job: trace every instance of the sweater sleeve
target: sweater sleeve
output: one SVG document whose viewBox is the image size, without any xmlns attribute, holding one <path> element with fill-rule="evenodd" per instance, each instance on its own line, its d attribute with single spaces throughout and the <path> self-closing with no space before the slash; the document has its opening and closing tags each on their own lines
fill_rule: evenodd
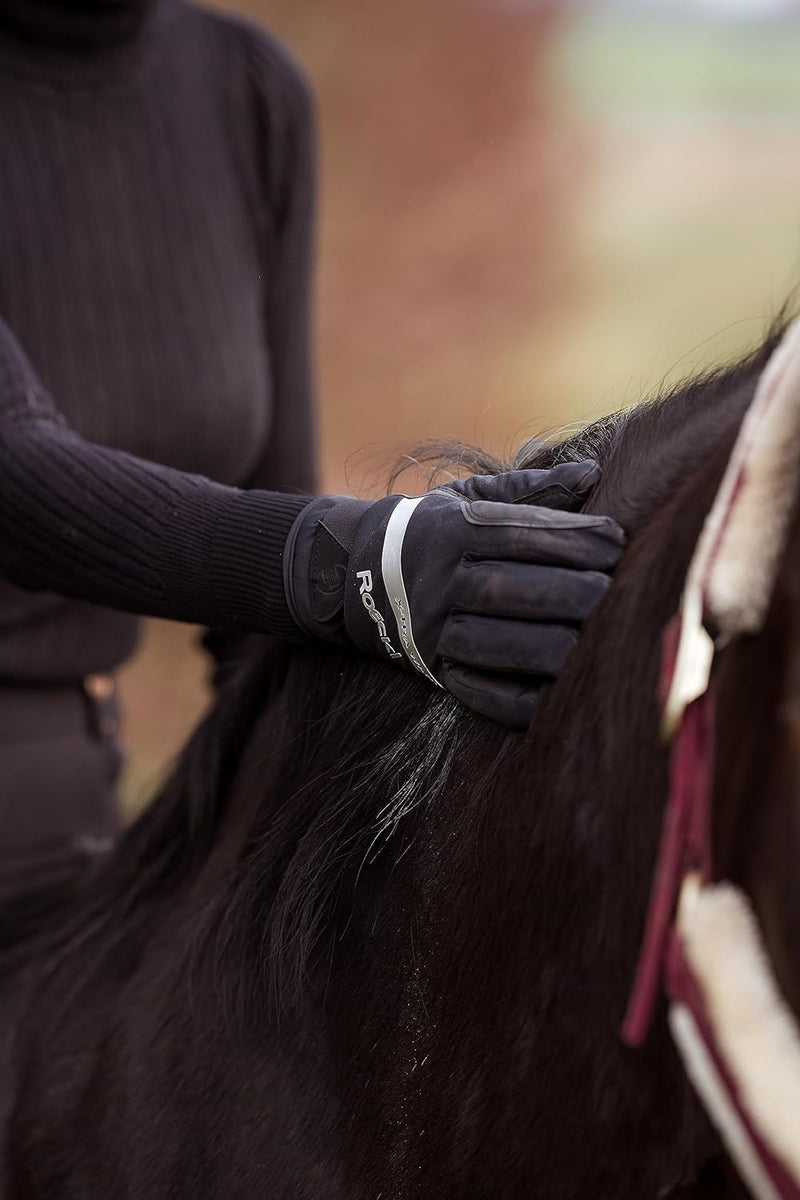
<svg viewBox="0 0 800 1200">
<path fill-rule="evenodd" d="M 313 249 L 315 194 L 315 135 L 312 97 L 302 72 L 286 52 L 269 34 L 250 28 L 246 43 L 247 65 L 258 117 L 259 144 L 256 148 L 263 185 L 264 223 L 265 302 L 264 325 L 272 376 L 272 422 L 264 451 L 248 481 L 248 486 L 283 491 L 313 493 L 318 487 L 312 352 L 311 348 Z"/>
<path fill-rule="evenodd" d="M 283 551 L 290 528 L 309 498 L 256 490 L 240 491 L 83 440 L 58 412 L 9 327 L 0 319 L 0 573 L 13 584 L 27 589 L 46 590 L 134 613 L 290 637 L 298 633 L 285 601 L 282 569 Z"/>
</svg>

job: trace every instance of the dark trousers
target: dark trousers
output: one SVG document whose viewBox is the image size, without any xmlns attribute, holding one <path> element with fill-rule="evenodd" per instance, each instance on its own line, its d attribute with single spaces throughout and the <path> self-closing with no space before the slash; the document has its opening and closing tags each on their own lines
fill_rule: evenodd
<svg viewBox="0 0 800 1200">
<path fill-rule="evenodd" d="M 94 676 L 81 683 L 66 685 L 24 685 L 0 682 L 0 857 L 18 858 L 108 841 L 118 834 L 122 822 L 116 787 L 122 758 L 117 738 L 118 716 L 116 690 L 110 676 Z"/>
</svg>

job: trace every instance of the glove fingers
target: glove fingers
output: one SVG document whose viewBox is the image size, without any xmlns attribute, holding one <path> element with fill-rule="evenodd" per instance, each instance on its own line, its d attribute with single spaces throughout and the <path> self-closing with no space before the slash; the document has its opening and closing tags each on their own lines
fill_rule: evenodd
<svg viewBox="0 0 800 1200">
<path fill-rule="evenodd" d="M 541 624 L 456 613 L 450 616 L 445 623 L 437 648 L 437 656 L 474 668 L 517 674 L 553 677 L 559 673 L 576 642 L 577 630 L 565 626 Z"/>
<path fill-rule="evenodd" d="M 456 570 L 448 591 L 449 607 L 470 613 L 532 621 L 549 621 L 580 624 L 604 597 L 610 585 L 610 577 L 602 572 L 502 561 L 485 561 L 465 562 Z"/>
<path fill-rule="evenodd" d="M 525 562 L 604 571 L 612 569 L 620 558 L 625 544 L 625 531 L 612 519 L 604 516 L 566 513 L 550 509 L 476 501 L 463 506 L 463 516 L 473 531 L 465 531 L 463 553 L 472 558 L 513 559 Z"/>
<path fill-rule="evenodd" d="M 552 468 L 518 470 L 502 473 L 495 476 L 479 475 L 460 482 L 454 489 L 469 499 L 477 499 L 503 503 L 521 503 L 525 501 L 544 503 L 541 497 L 546 493 L 548 497 L 546 502 L 554 507 L 561 507 L 560 500 L 565 504 L 586 498 L 601 476 L 601 469 L 593 459 L 580 462 L 561 463 Z"/>
<path fill-rule="evenodd" d="M 517 679 L 478 672 L 454 663 L 444 663 L 442 669 L 442 682 L 449 691 L 474 711 L 503 725 L 520 730 L 528 729 L 538 698 L 539 689 L 541 685 L 532 680 L 521 678 Z"/>
</svg>

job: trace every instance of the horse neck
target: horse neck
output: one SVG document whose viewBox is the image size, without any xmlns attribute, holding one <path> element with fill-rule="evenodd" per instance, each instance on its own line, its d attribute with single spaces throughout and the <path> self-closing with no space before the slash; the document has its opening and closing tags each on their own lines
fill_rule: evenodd
<svg viewBox="0 0 800 1200">
<path fill-rule="evenodd" d="M 524 837 L 515 829 L 514 866 L 506 877 L 518 880 L 516 904 L 520 904 L 531 879 L 551 876 L 540 901 L 546 905 L 548 893 L 564 895 L 565 875 L 575 910 L 593 913 L 579 933 L 614 951 L 617 969 L 608 991 L 612 1009 L 621 1014 L 635 965 L 654 866 L 668 788 L 668 751 L 660 737 L 659 683 L 662 633 L 678 609 L 689 562 L 723 473 L 737 429 L 753 390 L 753 370 L 691 406 L 688 420 L 684 394 L 658 409 L 642 409 L 625 431 L 606 464 L 604 481 L 590 507 L 625 517 L 633 535 L 607 599 L 586 625 L 575 654 L 534 721 L 526 749 L 528 768 L 517 794 Z M 598 960 L 594 969 L 604 974 L 604 964 Z M 542 846 L 542 829 L 546 830 L 546 854 Z M 584 885 L 592 879 L 595 897 Z"/>
<path fill-rule="evenodd" d="M 244 851 L 249 863 L 235 889 L 239 911 L 269 912 L 267 933 L 274 962 L 294 961 L 289 992 L 296 991 L 306 964 L 286 951 L 287 943 L 310 944 L 337 918 L 332 896 L 360 888 L 375 874 L 362 868 L 371 858 L 390 862 L 394 851 L 445 814 L 436 836 L 453 841 L 454 830 L 462 831 L 465 846 L 482 838 L 504 870 L 493 873 L 518 892 L 514 902 L 501 893 L 487 899 L 477 925 L 490 913 L 500 919 L 522 901 L 544 827 L 552 847 L 562 831 L 566 856 L 584 841 L 596 875 L 621 852 L 620 831 L 638 851 L 630 869 L 645 896 L 658 830 L 665 766 L 658 748 L 656 700 L 660 632 L 677 607 L 686 567 L 741 415 L 752 392 L 753 366 L 726 381 L 705 382 L 663 404 L 644 407 L 628 418 L 605 463 L 605 478 L 591 506 L 622 517 L 636 534 L 606 604 L 589 623 L 567 671 L 540 710 L 523 753 L 521 741 L 457 710 L 449 698 L 432 696 L 423 683 L 333 652 L 296 652 L 277 702 L 253 728 L 238 780 L 225 803 L 225 831 L 213 849 L 204 873 L 226 872 Z M 463 871 L 444 886 L 439 868 L 440 896 L 458 895 Z"/>
</svg>

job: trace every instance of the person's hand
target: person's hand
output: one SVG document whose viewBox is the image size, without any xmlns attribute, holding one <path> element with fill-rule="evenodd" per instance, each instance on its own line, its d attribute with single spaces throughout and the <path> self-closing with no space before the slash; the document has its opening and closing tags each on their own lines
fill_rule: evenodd
<svg viewBox="0 0 800 1200">
<path fill-rule="evenodd" d="M 601 475 L 597 463 L 564 463 L 549 470 L 524 470 L 454 482 L 413 499 L 395 495 L 374 503 L 332 496 L 314 502 L 300 516 L 287 549 L 287 591 L 296 621 L 309 635 L 335 640 L 346 638 L 363 650 L 419 672 L 432 683 L 450 691 L 475 710 L 513 728 L 527 727 L 541 686 L 557 676 L 576 640 L 578 627 L 604 595 L 625 542 L 623 530 L 610 518 L 566 511 L 583 503 Z"/>
</svg>

